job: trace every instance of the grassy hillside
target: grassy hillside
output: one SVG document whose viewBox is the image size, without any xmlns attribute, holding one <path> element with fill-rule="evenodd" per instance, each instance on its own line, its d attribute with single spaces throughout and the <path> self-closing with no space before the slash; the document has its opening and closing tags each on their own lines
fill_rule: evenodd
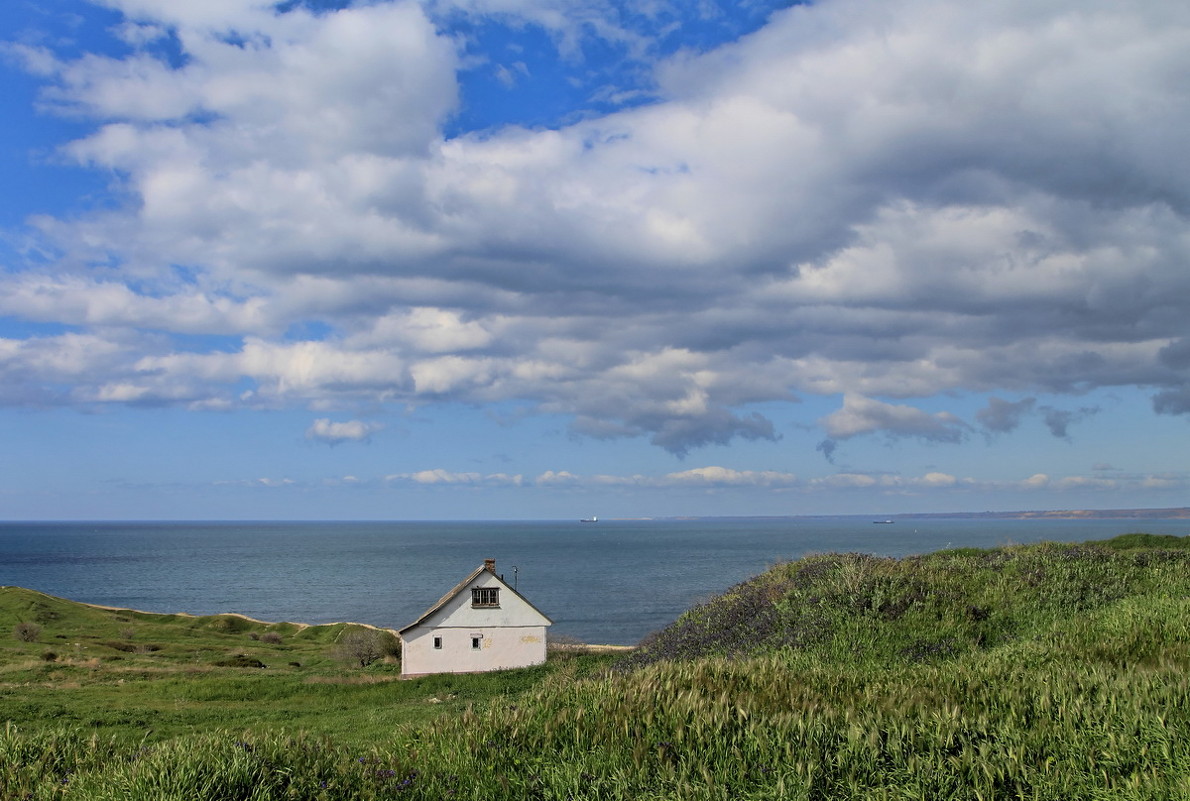
<svg viewBox="0 0 1190 801">
<path fill-rule="evenodd" d="M 1109 541 L 1079 545 L 1047 543 L 1034 546 L 991 550 L 957 549 L 898 560 L 854 553 L 821 555 L 779 565 L 685 614 L 672 626 L 648 639 L 627 664 L 637 666 L 663 660 L 686 660 L 715 655 L 737 658 L 788 649 L 810 652 L 828 664 L 868 661 L 885 667 L 946 660 L 991 649 L 1045 631 L 1054 624 L 1091 614 L 1123 599 L 1186 592 L 1190 550 L 1190 538 L 1131 533 Z"/>
<path fill-rule="evenodd" d="M 372 685 L 377 713 L 391 717 L 365 741 L 319 725 L 334 713 L 313 684 L 306 702 L 324 711 L 285 724 L 271 721 L 247 733 L 207 728 L 143 745 L 90 737 L 107 726 L 44 727 L 14 709 L 15 691 L 0 708 L 15 724 L 0 736 L 0 798 L 225 799 L 463 798 L 468 799 L 992 799 L 1190 799 L 1190 539 L 1131 535 L 1108 542 L 952 551 L 896 561 L 853 554 L 820 556 L 778 566 L 685 615 L 608 675 L 589 675 L 598 664 L 574 662 L 533 672 L 514 671 L 507 687 L 467 685 L 478 697 L 430 718 L 401 700 L 434 679 Z M 196 694 L 227 681 L 227 668 L 205 668 L 170 692 Z M 269 667 L 251 674 L 285 683 L 288 668 Z M 46 691 L 71 700 L 89 685 Z M 303 698 L 278 692 L 300 714 Z"/>
<path fill-rule="evenodd" d="M 346 745 L 371 744 L 389 736 L 395 727 L 430 720 L 444 713 L 460 713 L 474 702 L 531 688 L 546 670 L 512 671 L 480 677 L 432 677 L 416 683 L 399 681 L 398 643 L 393 633 L 345 623 L 315 626 L 262 622 L 235 615 L 206 616 L 166 615 L 94 607 L 16 587 L 0 587 L 0 721 L 15 721 L 24 732 L 63 728 L 140 744 L 218 728 L 240 731 L 306 730 L 333 736 Z M 32 634 L 27 641 L 18 638 L 18 631 Z"/>
</svg>

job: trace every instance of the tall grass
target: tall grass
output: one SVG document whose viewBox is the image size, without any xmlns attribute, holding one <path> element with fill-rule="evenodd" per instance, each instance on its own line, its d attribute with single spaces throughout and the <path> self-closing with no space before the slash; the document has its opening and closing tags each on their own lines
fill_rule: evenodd
<svg viewBox="0 0 1190 801">
<path fill-rule="evenodd" d="M 1164 538 L 1153 538 L 1164 547 L 1139 547 L 1151 535 L 1127 535 L 1107 542 L 1079 545 L 1046 544 L 981 551 L 950 551 L 898 560 L 861 554 L 829 554 L 781 564 L 681 616 L 672 626 L 648 639 L 624 665 L 629 668 L 664 660 L 685 660 L 713 656 L 743 657 L 785 649 L 807 650 L 833 662 L 874 659 L 886 664 L 935 661 L 1000 646 L 1038 628 L 1101 608 L 1123 598 L 1153 593 L 1190 592 L 1190 549 L 1174 547 Z M 1179 545 L 1190 538 L 1169 538 Z"/>
<path fill-rule="evenodd" d="M 0 799 L 161 799 L 639 799 L 1190 799 L 1190 584 L 1183 549 L 1045 545 L 983 552 L 953 552 L 900 561 L 834 554 L 778 567 L 689 614 L 655 639 L 646 655 L 607 675 L 581 678 L 582 663 L 572 661 L 535 674 L 536 689 L 489 699 L 421 725 L 397 725 L 367 749 L 308 733 L 212 731 L 143 745 L 62 731 L 25 731 L 9 726 L 0 737 Z M 745 621 L 748 637 L 732 637 L 732 621 Z"/>
</svg>

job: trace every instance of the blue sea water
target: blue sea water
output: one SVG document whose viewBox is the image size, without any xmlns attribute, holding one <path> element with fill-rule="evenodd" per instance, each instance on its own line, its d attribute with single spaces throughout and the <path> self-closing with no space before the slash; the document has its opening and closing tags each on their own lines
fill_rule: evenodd
<svg viewBox="0 0 1190 801">
<path fill-rule="evenodd" d="M 1019 520 L 900 518 L 892 525 L 876 525 L 868 518 L 786 518 L 569 522 L 533 522 L 145 523 L 0 523 L 0 585 L 16 585 L 83 602 L 156 612 L 203 614 L 234 612 L 263 620 L 314 623 L 356 621 L 397 629 L 411 622 L 486 558 L 497 558 L 497 572 L 555 621 L 553 632 L 597 643 L 632 644 L 675 619 L 681 612 L 778 562 L 818 552 L 857 552 L 901 556 L 960 546 L 988 547 L 1045 540 L 1075 542 L 1135 531 L 1190 535 L 1190 520 Z"/>
</svg>

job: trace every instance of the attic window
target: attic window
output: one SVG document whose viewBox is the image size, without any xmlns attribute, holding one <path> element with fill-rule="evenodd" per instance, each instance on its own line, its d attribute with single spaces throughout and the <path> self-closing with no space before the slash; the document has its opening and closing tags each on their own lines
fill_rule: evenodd
<svg viewBox="0 0 1190 801">
<path fill-rule="evenodd" d="M 499 588 L 488 588 L 483 587 L 472 589 L 472 607 L 499 607 Z"/>
</svg>

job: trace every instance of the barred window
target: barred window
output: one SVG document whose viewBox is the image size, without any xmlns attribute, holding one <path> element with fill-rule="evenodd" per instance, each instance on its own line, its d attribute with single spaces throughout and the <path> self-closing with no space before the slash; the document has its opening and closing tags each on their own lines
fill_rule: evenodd
<svg viewBox="0 0 1190 801">
<path fill-rule="evenodd" d="M 499 588 L 472 588 L 472 607 L 499 607 Z"/>
<path fill-rule="evenodd" d="M 441 649 L 443 641 L 441 636 L 435 636 L 433 639 L 433 645 L 434 649 Z"/>
</svg>

